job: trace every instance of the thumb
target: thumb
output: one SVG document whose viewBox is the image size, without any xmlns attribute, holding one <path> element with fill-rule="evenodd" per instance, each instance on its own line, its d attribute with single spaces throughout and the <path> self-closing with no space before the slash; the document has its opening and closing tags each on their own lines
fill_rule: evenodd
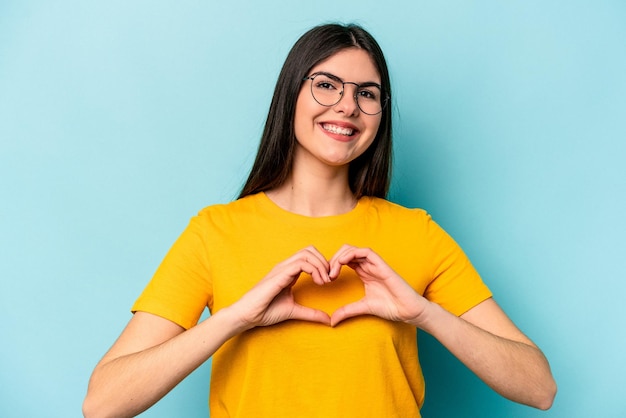
<svg viewBox="0 0 626 418">
<path fill-rule="evenodd" d="M 326 325 L 330 325 L 330 318 L 328 314 L 320 310 L 315 309 L 307 307 L 297 304 L 295 304 L 291 313 L 290 318 L 294 319 L 321 323 Z"/>
<path fill-rule="evenodd" d="M 330 319 L 330 323 L 331 327 L 334 327 L 341 322 L 346 319 L 354 317 L 363 315 L 370 314 L 367 304 L 363 298 L 361 300 L 348 304 L 336 310 L 332 315 Z"/>
</svg>

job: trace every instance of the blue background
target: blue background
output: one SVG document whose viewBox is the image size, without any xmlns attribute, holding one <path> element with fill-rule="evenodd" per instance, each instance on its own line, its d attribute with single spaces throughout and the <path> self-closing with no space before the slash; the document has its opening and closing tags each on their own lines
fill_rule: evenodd
<svg viewBox="0 0 626 418">
<path fill-rule="evenodd" d="M 545 413 L 504 400 L 492 392 L 428 335 L 419 336 L 427 382 L 426 417 L 626 417 L 624 272 L 626 268 L 626 3 L 622 1 L 427 1 L 386 2 L 362 0 L 300 2 L 132 1 L 111 0 L 106 2 L 2 0 L 0 10 L 0 417 L 78 417 L 89 374 L 130 317 L 129 308 L 178 234 L 201 207 L 234 198 L 252 162 L 280 65 L 294 41 L 310 26 L 333 20 L 360 22 L 378 38 L 389 61 L 396 101 L 396 162 L 391 199 L 406 205 L 426 208 L 461 244 L 511 317 L 547 354 L 560 388 L 553 408 Z M 207 417 L 209 363 L 195 372 L 145 416 L 154 417 Z"/>
</svg>

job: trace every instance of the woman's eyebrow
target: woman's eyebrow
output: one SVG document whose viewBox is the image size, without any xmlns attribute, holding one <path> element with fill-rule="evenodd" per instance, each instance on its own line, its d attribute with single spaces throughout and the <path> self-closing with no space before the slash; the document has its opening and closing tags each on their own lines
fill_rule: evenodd
<svg viewBox="0 0 626 418">
<path fill-rule="evenodd" d="M 344 83 L 343 82 L 343 80 L 339 77 L 331 73 L 330 73 L 322 71 L 314 73 L 314 75 L 324 75 L 336 81 Z"/>
<path fill-rule="evenodd" d="M 320 71 L 315 73 L 315 75 L 323 75 L 327 76 L 327 77 L 342 83 L 344 82 L 344 80 L 334 74 L 323 71 Z M 381 84 L 374 81 L 366 81 L 368 82 L 358 83 L 354 83 L 361 87 L 376 86 L 380 88 Z"/>
</svg>

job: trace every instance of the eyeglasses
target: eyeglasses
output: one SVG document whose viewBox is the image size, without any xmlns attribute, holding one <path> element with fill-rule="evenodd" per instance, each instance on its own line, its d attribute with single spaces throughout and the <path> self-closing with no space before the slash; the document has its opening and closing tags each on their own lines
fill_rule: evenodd
<svg viewBox="0 0 626 418">
<path fill-rule="evenodd" d="M 354 97 L 358 107 L 363 113 L 370 115 L 375 115 L 381 113 L 388 101 L 388 96 L 383 97 L 381 85 L 371 82 L 360 84 L 352 82 L 345 82 L 336 76 L 329 73 L 320 72 L 304 78 L 303 80 L 311 80 L 311 92 L 315 101 L 321 105 L 328 107 L 336 105 L 342 98 L 344 94 L 346 84 L 351 84 L 356 87 Z"/>
</svg>

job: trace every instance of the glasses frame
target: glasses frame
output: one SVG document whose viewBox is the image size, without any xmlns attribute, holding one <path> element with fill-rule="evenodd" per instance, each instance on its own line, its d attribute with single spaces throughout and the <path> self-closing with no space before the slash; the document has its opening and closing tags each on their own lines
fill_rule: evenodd
<svg viewBox="0 0 626 418">
<path fill-rule="evenodd" d="M 342 99 L 344 97 L 345 85 L 350 84 L 356 86 L 355 93 L 353 96 L 359 110 L 365 114 L 374 116 L 382 113 L 386 106 L 389 99 L 388 95 L 380 84 L 370 82 L 359 84 L 354 82 L 344 81 L 340 78 L 330 73 L 324 72 L 317 72 L 303 78 L 302 81 L 310 80 L 310 91 L 313 98 L 317 103 L 325 107 L 331 107 L 337 105 Z M 337 101 L 329 105 L 321 103 L 315 96 L 313 92 L 313 81 L 318 75 L 323 75 L 339 82 L 342 84 L 342 88 L 338 95 Z M 369 113 L 363 110 L 359 104 L 358 95 L 359 87 L 375 86 L 381 91 L 381 97 L 380 101 L 381 107 L 380 111 L 373 113 Z"/>
</svg>

